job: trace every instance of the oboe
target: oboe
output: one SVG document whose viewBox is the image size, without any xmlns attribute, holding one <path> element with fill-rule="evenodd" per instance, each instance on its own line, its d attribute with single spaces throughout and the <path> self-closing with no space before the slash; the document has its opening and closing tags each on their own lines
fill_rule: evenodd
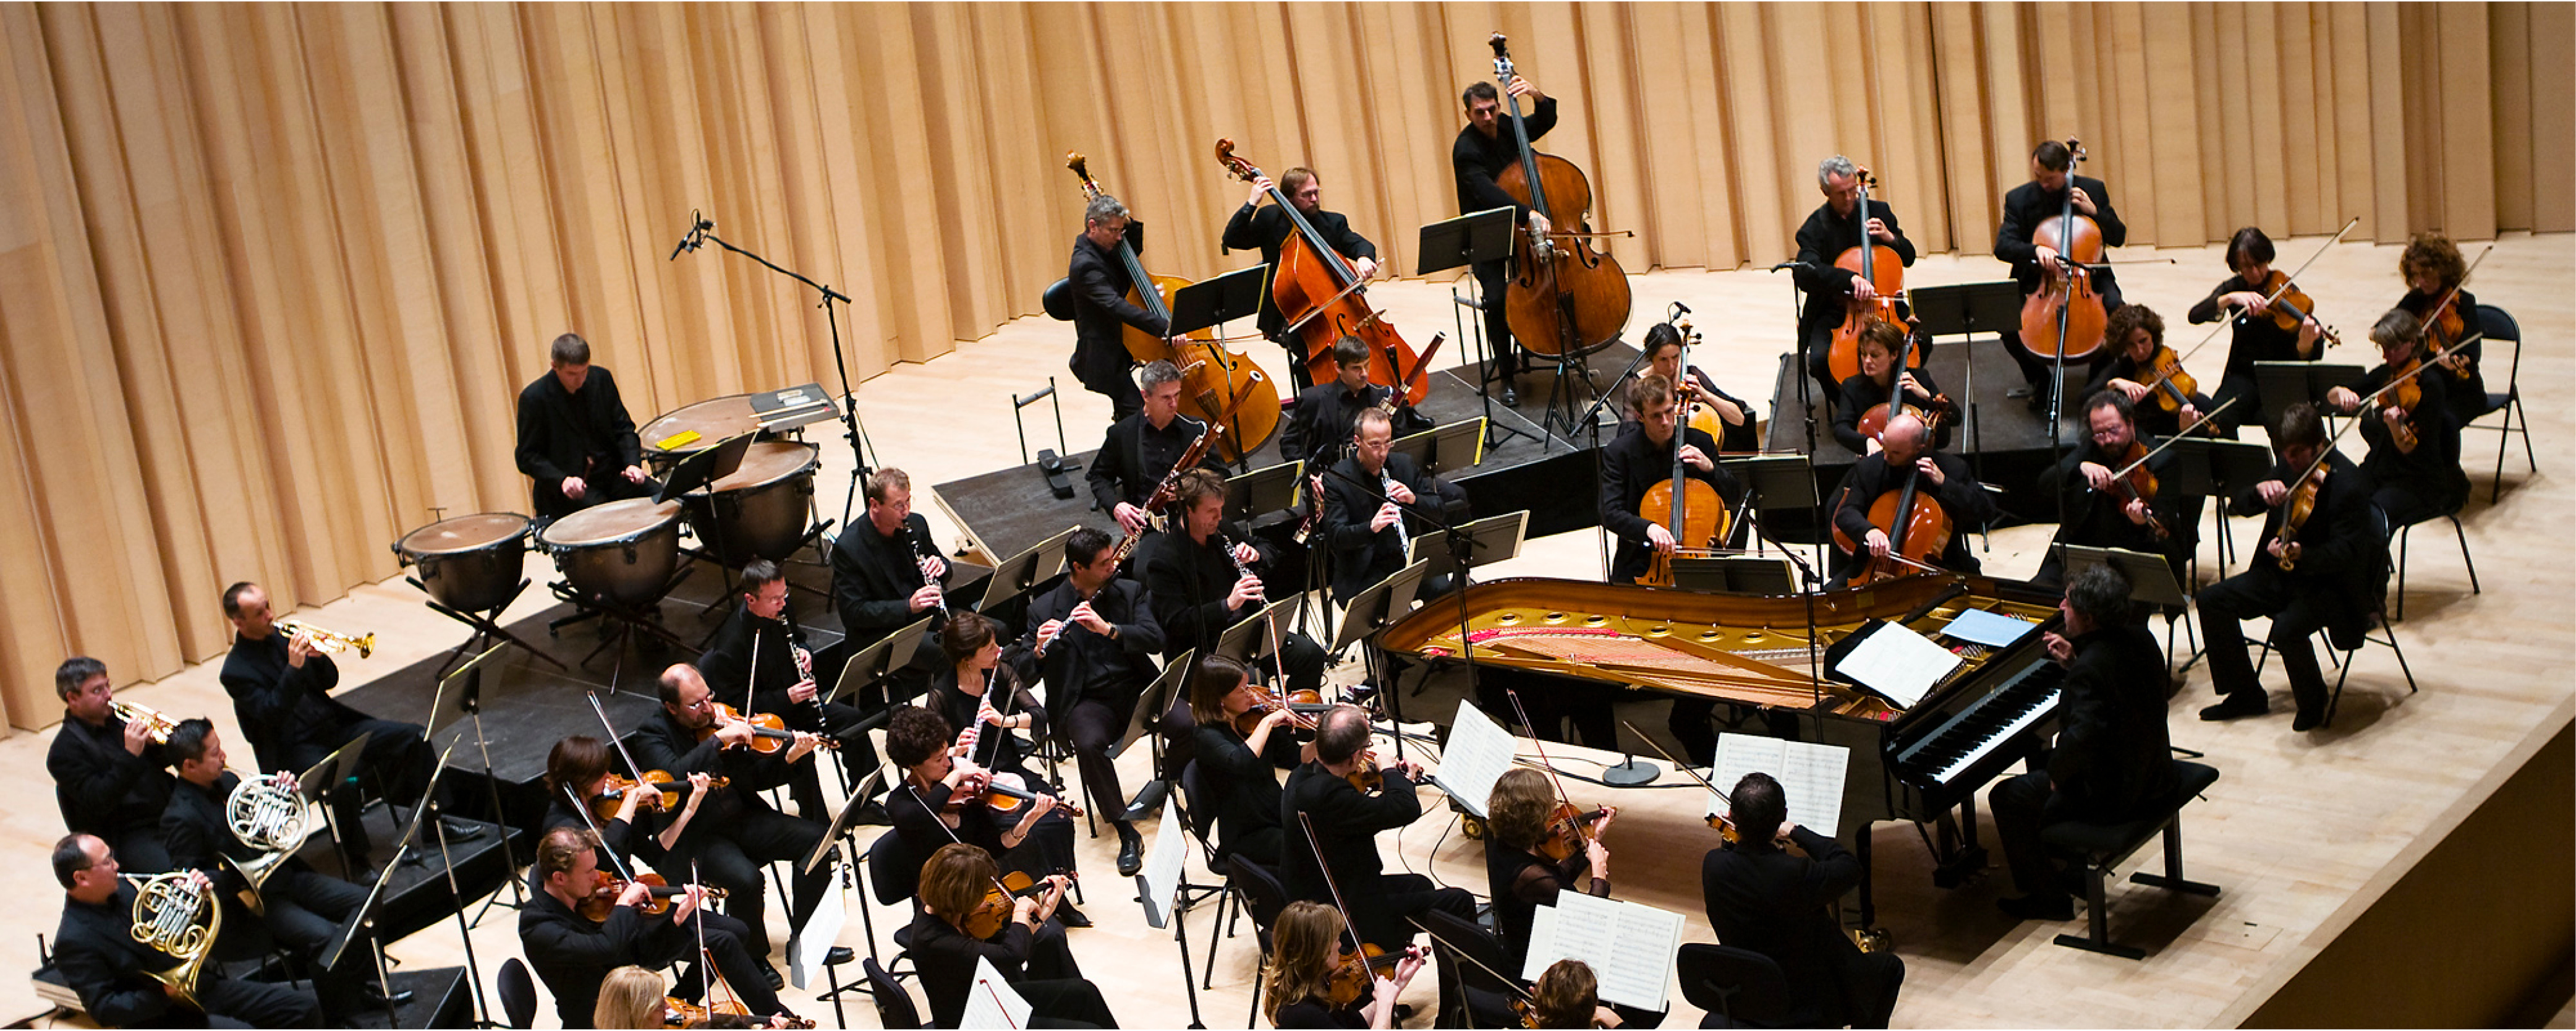
<svg viewBox="0 0 2576 1031">
<path fill-rule="evenodd" d="M 926 542 L 921 535 L 915 534 L 912 540 L 912 546 L 916 559 L 916 564 L 921 567 L 923 586 L 937 588 L 939 584 L 937 577 L 930 572 L 928 564 L 932 559 L 931 549 L 925 549 Z M 943 590 L 936 604 L 943 618 L 950 615 Z"/>
</svg>

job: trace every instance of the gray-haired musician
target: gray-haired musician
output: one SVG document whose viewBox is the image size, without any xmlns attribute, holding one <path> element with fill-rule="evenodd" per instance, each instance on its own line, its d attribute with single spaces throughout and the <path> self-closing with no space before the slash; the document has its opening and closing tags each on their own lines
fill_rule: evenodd
<svg viewBox="0 0 2576 1031">
<path fill-rule="evenodd" d="M 52 869 L 67 893 L 53 948 L 54 964 L 90 1016 L 102 1026 L 263 1028 L 323 1026 L 315 1000 L 281 985 L 222 978 L 210 963 L 201 972 L 190 1003 L 152 976 L 181 968 L 180 958 L 134 939 L 132 932 L 139 888 L 123 879 L 115 854 L 102 839 L 78 832 L 59 839 L 52 850 Z"/>
<path fill-rule="evenodd" d="M 1139 399 L 1129 388 L 1127 372 L 1133 362 L 1122 341 L 1122 324 L 1156 337 L 1168 337 L 1171 327 L 1166 320 L 1124 298 L 1136 284 L 1117 252 L 1122 240 L 1140 254 L 1144 250 L 1143 227 L 1116 198 L 1104 194 L 1089 200 L 1085 210 L 1085 230 L 1074 242 L 1067 274 L 1075 299 L 1076 348 L 1068 363 L 1075 376 L 1089 390 L 1112 399 L 1114 419 L 1122 419 L 1139 410 Z M 1141 289 L 1152 290 L 1150 282 Z"/>
</svg>

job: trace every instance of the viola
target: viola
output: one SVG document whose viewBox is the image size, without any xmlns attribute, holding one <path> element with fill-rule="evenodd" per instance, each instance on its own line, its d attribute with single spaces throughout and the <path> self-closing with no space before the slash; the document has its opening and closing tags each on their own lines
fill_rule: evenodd
<svg viewBox="0 0 2576 1031">
<path fill-rule="evenodd" d="M 2146 524 L 2159 540 L 2169 537 L 2169 531 L 2151 509 L 2152 499 L 2157 496 L 2159 483 L 2147 464 L 2149 452 L 2143 443 L 2133 437 L 2126 449 L 2114 459 L 2128 473 L 2115 477 L 2111 491 L 2123 506 L 2134 500 L 2144 500 L 2150 503 Z"/>
<path fill-rule="evenodd" d="M 2074 164 L 2069 166 L 2064 209 L 2060 217 L 2044 221 L 2034 229 L 2032 244 L 2054 250 L 2070 267 L 2043 267 L 2042 287 L 2025 299 L 2020 334 L 2025 347 L 2043 360 L 2056 355 L 2069 362 L 2087 359 L 2102 343 L 2107 327 L 2107 310 L 2100 294 L 2092 285 L 2089 265 L 2100 261 L 2103 248 L 2101 229 L 2092 218 L 2073 212 Z M 2088 158 L 2079 140 L 2066 140 L 2075 164 Z"/>
<path fill-rule="evenodd" d="M 1873 501 L 1869 513 L 1870 522 L 1886 533 L 1890 543 L 1888 556 L 1871 556 L 1864 569 L 1848 581 L 1854 587 L 1907 575 L 1909 570 L 1930 566 L 1945 551 L 1954 531 L 1952 520 L 1937 499 L 1920 492 L 1920 466 L 1908 466 L 1903 485 L 1898 490 L 1885 492 Z M 1868 545 L 1854 540 L 1838 526 L 1833 533 L 1837 546 L 1855 554 L 1865 551 Z M 1943 415 L 1934 411 L 1926 417 L 1927 434 L 1935 432 Z"/>
<path fill-rule="evenodd" d="M 1514 338 L 1527 350 L 1546 356 L 1586 354 L 1607 344 L 1626 326 L 1631 309 L 1630 286 L 1618 262 L 1587 243 L 1593 235 L 1584 219 L 1593 199 L 1587 176 L 1572 161 L 1533 150 L 1517 98 L 1506 89 L 1504 95 L 1519 157 L 1495 177 L 1497 185 L 1517 203 L 1545 215 L 1554 230 L 1545 236 L 1525 230 L 1515 235 L 1512 275 L 1505 297 L 1506 322 Z M 1490 36 L 1498 81 L 1507 87 L 1515 75 L 1502 32 Z"/>
<path fill-rule="evenodd" d="M 675 808 L 690 789 L 690 784 L 685 778 L 676 778 L 666 770 L 646 770 L 639 782 L 612 772 L 608 774 L 600 792 L 592 798 L 592 807 L 596 816 L 603 821 L 614 817 L 628 794 L 641 790 L 646 791 L 638 805 L 640 810 L 651 812 L 668 812 Z M 711 778 L 709 788 L 721 788 L 729 785 L 729 778 L 719 775 Z"/>
<path fill-rule="evenodd" d="M 753 735 L 747 746 L 755 752 L 766 755 L 777 754 L 794 743 L 797 734 L 786 729 L 783 720 L 775 713 L 754 713 L 746 718 L 727 703 L 714 702 L 717 718 L 694 732 L 695 741 L 702 742 L 712 739 L 727 723 L 739 720 L 749 722 L 753 728 Z M 840 742 L 831 738 L 818 738 L 818 748 L 837 750 Z"/>
<path fill-rule="evenodd" d="M 1856 278 L 1869 281 L 1876 293 L 1876 299 L 1866 302 L 1846 297 L 1846 318 L 1833 330 L 1827 362 L 1836 382 L 1861 373 L 1858 349 L 1859 337 L 1871 321 L 1898 321 L 1896 299 L 1904 290 L 1902 261 L 1877 259 L 1874 252 L 1879 249 L 1866 227 L 1869 217 L 1869 193 L 1878 184 L 1868 168 L 1856 169 L 1858 221 L 1862 227 L 1858 244 L 1843 251 L 1834 261 L 1835 267 L 1853 273 Z M 1909 345 L 1906 350 L 1911 357 L 1916 349 Z"/>
<path fill-rule="evenodd" d="M 2280 527 L 2274 537 L 2284 545 L 2284 553 L 2278 560 L 2278 567 L 2285 572 L 2295 571 L 2298 552 L 2297 535 L 2313 512 L 2319 492 L 2327 477 L 2329 467 L 2321 456 L 2311 471 L 2291 491 L 2284 501 L 2285 510 Z"/>
<path fill-rule="evenodd" d="M 2178 412 L 2180 408 L 2190 403 L 2190 395 L 2198 390 L 2198 382 L 2184 370 L 2178 354 L 2170 346 L 2158 344 L 2148 360 L 2139 367 L 2140 383 L 2148 390 L 2148 398 L 2164 412 Z"/>
<path fill-rule="evenodd" d="M 1335 1009 L 1345 1009 L 1357 1004 L 1371 993 L 1371 982 L 1375 979 L 1393 979 L 1395 965 L 1404 958 L 1403 954 L 1391 955 L 1375 944 L 1363 943 L 1356 950 L 1346 947 L 1341 950 L 1328 983 L 1330 998 Z"/>
<path fill-rule="evenodd" d="M 1295 230 L 1281 245 L 1279 259 L 1271 271 L 1271 298 L 1282 316 L 1305 344 L 1306 363 L 1314 382 L 1325 382 L 1338 374 L 1332 347 L 1344 336 L 1355 336 L 1369 346 L 1369 382 L 1397 388 L 1407 406 L 1421 403 L 1428 393 L 1427 363 L 1366 299 L 1365 284 L 1356 269 L 1329 245 L 1308 219 L 1275 184 L 1266 191 L 1273 203 L 1289 218 Z M 1265 177 L 1259 169 L 1235 154 L 1233 141 L 1221 138 L 1216 145 L 1217 160 L 1238 180 L 1254 183 Z"/>
<path fill-rule="evenodd" d="M 1373 756 L 1363 755 L 1350 773 L 1345 776 L 1346 781 L 1355 789 L 1365 795 L 1374 795 L 1384 791 L 1384 774 Z"/>
<path fill-rule="evenodd" d="M 1025 872 L 1013 871 L 1003 875 L 991 890 L 987 892 L 976 908 L 967 914 L 962 929 L 970 936 L 978 940 L 989 939 L 1007 927 L 1015 914 L 1017 898 L 1035 887 L 1035 881 Z"/>
<path fill-rule="evenodd" d="M 2252 288 L 2270 298 L 2265 315 L 2256 317 L 2269 318 L 2275 326 L 2285 332 L 2295 332 L 2314 313 L 2314 304 L 2311 298 L 2298 289 L 2287 273 L 2276 269 L 2271 271 L 2264 282 Z M 2320 337 L 2330 346 L 2338 346 L 2341 341 L 2335 331 L 2320 320 Z"/>
<path fill-rule="evenodd" d="M 2420 441 L 2415 427 L 2418 407 L 2423 403 L 2422 390 L 2417 380 L 2421 364 L 2419 359 L 2410 358 L 2389 369 L 2395 384 L 2391 391 L 2391 400 L 2384 406 L 2392 406 L 2405 412 L 2405 417 L 2389 426 L 2391 441 L 2402 453 L 2412 453 Z"/>
<path fill-rule="evenodd" d="M 1313 729 L 1313 717 L 1326 711 L 1331 707 L 1322 702 L 1319 692 L 1311 690 L 1288 691 L 1284 697 L 1275 692 L 1267 695 L 1244 712 L 1236 716 L 1233 724 L 1238 734 L 1248 738 L 1268 715 L 1284 706 L 1291 714 L 1291 722 L 1303 729 Z"/>
<path fill-rule="evenodd" d="M 591 896 L 583 900 L 579 911 L 584 918 L 596 922 L 604 922 L 615 908 L 617 898 L 623 893 L 629 882 L 603 871 Z M 661 915 L 669 912 L 672 899 L 686 894 L 690 890 L 688 885 L 671 885 L 658 873 L 646 872 L 634 881 L 648 886 L 648 897 L 635 908 L 648 915 Z M 721 899 L 726 897 L 725 889 L 708 886 L 705 890 L 708 899 Z"/>
<path fill-rule="evenodd" d="M 677 1027 L 706 1026 L 713 1015 L 750 1017 L 748 1006 L 735 999 L 720 1000 L 705 1006 L 690 1003 L 675 996 L 665 996 L 665 1004 L 669 1011 L 665 1025 Z M 813 1027 L 812 1022 L 808 1020 L 800 1023 L 790 1022 L 789 1027 Z"/>
</svg>

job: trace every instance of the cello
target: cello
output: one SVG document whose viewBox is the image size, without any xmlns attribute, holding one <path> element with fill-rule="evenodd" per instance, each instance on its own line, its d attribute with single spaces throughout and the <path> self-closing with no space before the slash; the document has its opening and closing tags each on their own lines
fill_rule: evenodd
<svg viewBox="0 0 2576 1031">
<path fill-rule="evenodd" d="M 1868 230 L 1870 190 L 1877 184 L 1870 170 L 1865 167 L 1855 169 L 1858 220 L 1861 226 L 1860 242 L 1835 257 L 1834 266 L 1853 273 L 1857 278 L 1871 282 L 1877 298 L 1868 302 L 1846 298 L 1846 319 L 1833 331 L 1827 363 L 1837 383 L 1859 373 L 1858 343 L 1862 332 L 1872 320 L 1897 322 L 1896 297 L 1904 291 L 1902 261 L 1878 262 L 1875 257 L 1876 244 Z M 1920 354 L 1909 339 L 1900 367 L 1920 367 Z"/>
<path fill-rule="evenodd" d="M 1870 556 L 1864 568 L 1850 578 L 1849 585 L 1857 587 L 1909 574 L 1900 566 L 1919 571 L 1940 571 L 1933 563 L 1946 549 L 1955 530 L 1951 519 L 1939 501 L 1920 489 L 1921 468 L 1909 462 L 1901 488 L 1880 494 L 1872 503 L 1868 515 L 1871 523 L 1886 533 L 1889 539 L 1887 556 Z M 1835 543 L 1845 551 L 1857 554 L 1866 552 L 1866 543 L 1855 541 L 1837 525 L 1834 534 Z M 1936 410 L 1924 416 L 1926 442 L 1935 434 L 1944 413 Z M 1917 460 L 1932 453 L 1928 446 Z"/>
<path fill-rule="evenodd" d="M 1266 443 L 1276 431 L 1281 409 L 1277 388 L 1250 357 L 1231 354 L 1209 329 L 1194 331 L 1179 349 L 1130 325 L 1122 328 L 1122 340 L 1132 358 L 1141 364 L 1164 359 L 1184 370 L 1182 398 L 1184 412 L 1212 425 L 1224 420 L 1230 433 L 1216 445 L 1227 461 L 1234 462 Z M 1126 299 L 1169 324 L 1171 296 L 1192 282 L 1186 278 L 1150 275 L 1132 246 L 1122 238 L 1116 251 L 1132 283 Z M 1066 165 L 1076 175 L 1087 200 L 1099 197 L 1104 192 L 1088 172 L 1085 156 L 1069 152 Z"/>
<path fill-rule="evenodd" d="M 1506 320 L 1513 337 L 1531 352 L 1551 357 L 1584 355 L 1607 344 L 1624 328 L 1631 310 L 1630 286 L 1620 265 L 1606 253 L 1594 252 L 1586 241 L 1592 235 L 1584 219 L 1593 199 L 1588 179 L 1579 167 L 1564 158 L 1533 151 L 1518 100 L 1507 88 L 1515 76 L 1504 34 L 1497 32 L 1489 38 L 1520 157 L 1496 177 L 1496 184 L 1516 202 L 1544 215 L 1552 227 L 1574 226 L 1542 234 L 1525 228 L 1515 238 L 1511 280 L 1506 293 Z"/>
<path fill-rule="evenodd" d="M 1687 441 L 1687 427 L 1680 412 L 1676 411 L 1671 443 L 1673 458 L 1670 478 L 1652 485 L 1641 500 L 1639 518 L 1665 526 L 1675 545 L 1671 552 L 1657 550 L 1651 557 L 1649 570 L 1637 582 L 1657 586 L 1675 586 L 1671 562 L 1675 556 L 1704 555 L 1720 547 L 1727 532 L 1730 514 L 1716 490 L 1706 482 L 1690 476 L 1681 452 Z M 1685 323 L 1681 327 L 1681 368 L 1688 369 L 1689 342 L 1694 335 Z"/>
<path fill-rule="evenodd" d="M 2079 141 L 2071 137 L 2065 142 L 2071 154 L 2062 215 L 2034 228 L 2032 243 L 2055 251 L 2064 267 L 2042 266 L 2042 286 L 2025 300 L 2020 329 L 2022 344 L 2035 356 L 2067 362 L 2086 360 L 2101 346 L 2107 326 L 2107 311 L 2102 298 L 2092 285 L 2089 265 L 2100 261 L 2103 244 L 2100 227 L 2091 217 L 2077 214 L 2073 209 L 2074 169 L 2088 158 Z"/>
<path fill-rule="evenodd" d="M 1427 395 L 1427 356 L 1418 356 L 1382 314 L 1367 303 L 1364 281 L 1355 268 L 1327 243 L 1319 231 L 1275 183 L 1264 191 L 1296 230 L 1281 244 L 1278 262 L 1271 272 L 1271 298 L 1291 330 L 1304 342 L 1308 370 L 1314 382 L 1324 382 L 1337 375 L 1331 347 L 1343 336 L 1355 336 L 1369 346 L 1369 382 L 1397 388 L 1406 406 L 1419 404 Z M 1220 138 L 1215 147 L 1218 162 L 1236 179 L 1255 183 L 1266 177 L 1258 168 L 1235 154 L 1232 140 Z"/>
</svg>

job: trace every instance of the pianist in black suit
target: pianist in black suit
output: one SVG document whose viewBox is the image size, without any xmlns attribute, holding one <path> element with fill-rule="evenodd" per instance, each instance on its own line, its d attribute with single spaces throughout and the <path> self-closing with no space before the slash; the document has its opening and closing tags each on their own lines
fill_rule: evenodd
<svg viewBox="0 0 2576 1031">
<path fill-rule="evenodd" d="M 1793 1026 L 1886 1028 L 1904 975 L 1903 961 L 1889 952 L 1863 953 L 1841 929 L 1829 908 L 1867 874 L 1857 859 L 1834 840 L 1787 821 L 1785 794 L 1774 778 L 1758 772 L 1745 775 L 1732 790 L 1730 817 L 1738 831 L 1739 841 L 1708 852 L 1703 862 L 1702 879 L 1708 918 L 1720 941 L 1766 955 L 1780 967 L 1789 988 Z M 1784 849 L 1792 843 L 1803 856 Z"/>
<path fill-rule="evenodd" d="M 2072 899 L 2057 877 L 2039 838 L 2046 825 L 2067 821 L 2106 822 L 2131 818 L 2138 808 L 2174 790 L 2165 705 L 2168 676 L 2162 650 L 2144 624 L 2131 618 L 2128 581 L 2108 566 L 2094 566 L 2079 574 L 2067 587 L 2060 604 L 2065 629 L 2044 635 L 2046 652 L 2067 671 L 2061 688 L 2061 730 L 2041 769 L 2000 781 L 1989 794 L 1991 809 L 2020 897 L 1999 900 L 1998 906 L 2019 919 L 2066 920 L 2073 916 Z"/>
</svg>

